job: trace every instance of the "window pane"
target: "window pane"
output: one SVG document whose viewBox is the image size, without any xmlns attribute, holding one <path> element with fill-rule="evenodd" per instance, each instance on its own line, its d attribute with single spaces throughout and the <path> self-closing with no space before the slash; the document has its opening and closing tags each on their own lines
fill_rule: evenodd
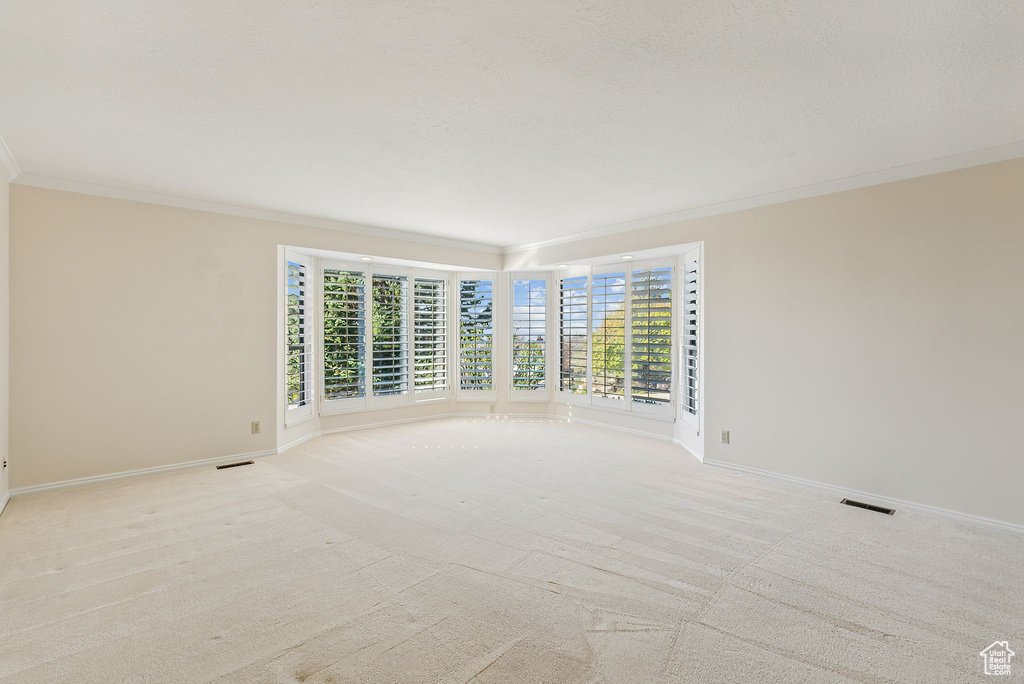
<svg viewBox="0 0 1024 684">
<path fill-rule="evenodd" d="M 671 266 L 634 272 L 632 276 L 632 313 L 631 362 L 632 370 L 631 397 L 633 402 L 652 404 L 669 404 L 671 395 Z"/>
<path fill-rule="evenodd" d="M 404 394 L 409 391 L 408 284 L 406 276 L 383 275 L 374 274 L 372 278 L 372 383 L 374 396 L 387 396 Z"/>
<path fill-rule="evenodd" d="M 415 392 L 447 389 L 447 316 L 446 281 L 442 279 L 415 278 L 414 283 L 414 376 Z"/>
<path fill-rule="evenodd" d="M 560 280 L 560 370 L 559 389 L 564 392 L 575 394 L 587 394 L 587 276 L 579 276 Z"/>
<path fill-rule="evenodd" d="M 513 361 L 512 376 L 513 390 L 537 390 L 545 388 L 546 366 L 546 281 L 542 279 L 524 280 L 513 280 L 513 308 L 512 325 Z"/>
<path fill-rule="evenodd" d="M 461 280 L 460 288 L 460 388 L 467 390 L 492 390 L 492 318 L 493 284 L 491 280 Z"/>
<path fill-rule="evenodd" d="M 594 276 L 592 290 L 592 396 L 624 399 L 626 378 L 625 367 L 625 281 L 626 274 L 622 272 Z"/>
<path fill-rule="evenodd" d="M 331 269 L 324 270 L 324 395 L 326 400 L 360 397 L 365 396 L 365 276 L 362 272 Z"/>
<path fill-rule="evenodd" d="M 286 394 L 288 408 L 295 408 L 308 405 L 310 401 L 309 347 L 306 332 L 307 273 L 305 265 L 295 262 L 287 261 L 286 284 Z"/>
</svg>

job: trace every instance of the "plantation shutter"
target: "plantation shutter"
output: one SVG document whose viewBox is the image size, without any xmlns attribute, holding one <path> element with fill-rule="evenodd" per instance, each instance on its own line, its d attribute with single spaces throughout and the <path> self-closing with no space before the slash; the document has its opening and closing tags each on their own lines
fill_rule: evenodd
<svg viewBox="0 0 1024 684">
<path fill-rule="evenodd" d="M 513 289 L 512 298 L 513 308 L 512 325 L 513 331 L 512 342 L 513 346 L 512 389 L 530 391 L 544 389 L 546 377 L 546 310 L 547 284 L 545 279 L 512 279 Z"/>
<path fill-rule="evenodd" d="M 493 280 L 467 280 L 460 280 L 460 345 L 459 350 L 460 372 L 460 390 L 491 390 L 493 386 L 492 372 L 493 364 Z"/>
<path fill-rule="evenodd" d="M 626 272 L 619 272 L 595 274 L 592 281 L 592 311 L 591 328 L 592 376 L 591 385 L 593 398 L 624 399 L 626 376 L 625 366 Z"/>
<path fill-rule="evenodd" d="M 632 370 L 631 395 L 633 403 L 669 405 L 671 399 L 671 283 L 672 267 L 666 267 L 633 270 L 631 283 L 632 288 L 631 361 Z"/>
<path fill-rule="evenodd" d="M 587 394 L 587 331 L 588 323 L 587 300 L 587 275 L 560 279 L 559 292 L 560 368 L 559 379 L 559 391 L 574 394 Z"/>
<path fill-rule="evenodd" d="M 409 305 L 408 278 L 403 275 L 372 274 L 372 386 L 374 396 L 393 396 L 408 393 L 410 384 L 408 320 Z"/>
<path fill-rule="evenodd" d="M 361 271 L 332 268 L 323 268 L 323 353 L 324 399 L 328 401 L 343 399 L 365 397 L 366 307 L 366 274 Z"/>
<path fill-rule="evenodd" d="M 302 413 L 307 414 L 311 405 L 312 379 L 311 371 L 312 363 L 312 354 L 311 341 L 309 337 L 310 325 L 307 314 L 308 308 L 308 263 L 289 259 L 286 265 L 286 398 L 289 412 L 299 409 L 306 409 Z"/>
<path fill-rule="evenodd" d="M 700 265 L 697 252 L 690 252 L 694 256 L 685 255 L 683 268 L 684 276 L 683 291 L 684 303 L 682 331 L 682 346 L 684 391 L 682 400 L 684 412 L 694 417 L 698 416 L 699 406 L 699 312 Z"/>
<path fill-rule="evenodd" d="M 448 356 L 447 333 L 447 292 L 445 279 L 415 278 L 413 299 L 414 313 L 414 383 L 416 392 L 441 391 L 448 387 L 447 361 Z"/>
</svg>

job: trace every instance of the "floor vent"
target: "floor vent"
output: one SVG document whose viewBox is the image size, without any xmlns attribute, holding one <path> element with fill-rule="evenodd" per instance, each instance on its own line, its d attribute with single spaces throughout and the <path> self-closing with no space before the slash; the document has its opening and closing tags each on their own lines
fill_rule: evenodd
<svg viewBox="0 0 1024 684">
<path fill-rule="evenodd" d="M 216 466 L 216 469 L 225 469 L 254 464 L 254 460 L 249 460 L 245 461 L 221 465 Z"/>
<path fill-rule="evenodd" d="M 889 515 L 894 515 L 896 509 L 887 508 L 845 498 L 840 502 L 843 504 L 864 509 Z"/>
</svg>

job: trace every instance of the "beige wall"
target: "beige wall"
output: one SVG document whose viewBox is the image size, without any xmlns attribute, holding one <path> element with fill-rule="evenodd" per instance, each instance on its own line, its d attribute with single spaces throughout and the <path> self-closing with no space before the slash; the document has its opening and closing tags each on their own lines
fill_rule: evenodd
<svg viewBox="0 0 1024 684">
<path fill-rule="evenodd" d="M 506 268 L 522 268 L 681 243 L 704 241 L 705 315 L 706 458 L 1019 524 L 1024 523 L 1018 488 L 1024 473 L 1016 426 L 1024 383 L 1024 305 L 1024 270 L 1018 265 L 1024 244 L 1024 159 L 513 254 L 505 257 Z M 274 426 L 279 411 L 278 244 L 288 244 L 500 269 L 500 256 L 14 185 L 12 189 L 12 311 L 12 487 L 276 448 L 298 435 L 272 429 L 252 437 L 250 420 Z M 314 429 L 332 429 L 429 413 L 437 408 L 413 408 L 325 418 Z M 720 430 L 731 430 L 732 444 L 718 443 Z M 454 410 L 485 411 L 489 406 L 455 406 Z M 520 410 L 539 413 L 548 408 L 526 405 Z"/>
<path fill-rule="evenodd" d="M 1024 525 L 1024 457 L 1018 425 L 1024 406 L 1024 159 L 1017 160 L 576 242 L 508 256 L 506 266 L 521 267 L 704 240 L 705 318 L 706 458 Z M 731 445 L 722 445 L 718 439 L 721 430 L 731 431 Z"/>
<path fill-rule="evenodd" d="M 13 488 L 276 448 L 278 341 L 278 244 L 288 244 L 485 268 L 500 268 L 500 255 L 385 239 L 377 237 L 15 185 L 12 189 L 12 389 L 17 398 L 12 411 L 11 453 L 16 455 L 11 484 Z M 250 422 L 262 421 L 262 434 L 250 435 Z"/>
<path fill-rule="evenodd" d="M 9 185 L 4 175 L 0 172 L 0 461 L 8 457 L 9 435 L 9 417 L 8 413 L 10 384 L 9 379 L 9 354 L 10 332 L 9 307 L 10 303 L 9 274 Z M 0 509 L 9 489 L 9 478 L 8 469 L 0 469 Z"/>
</svg>

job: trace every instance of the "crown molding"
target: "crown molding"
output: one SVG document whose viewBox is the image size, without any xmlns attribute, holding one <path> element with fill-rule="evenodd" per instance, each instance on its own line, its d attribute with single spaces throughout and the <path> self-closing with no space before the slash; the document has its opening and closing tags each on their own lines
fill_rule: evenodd
<svg viewBox="0 0 1024 684">
<path fill-rule="evenodd" d="M 509 254 L 662 225 L 802 199 L 935 174 L 1017 158 L 1024 157 L 1024 140 L 1013 143 L 885 169 L 720 203 L 691 208 L 580 232 L 560 237 L 505 247 L 504 253 Z"/>
<path fill-rule="evenodd" d="M 19 173 L 16 184 L 53 190 L 153 204 L 269 221 L 336 230 L 385 238 L 486 253 L 501 254 L 503 249 L 499 246 L 421 234 L 413 232 L 346 222 L 322 218 L 169 195 L 157 192 L 139 190 L 52 177 L 33 173 Z"/>
<path fill-rule="evenodd" d="M 0 171 L 6 178 L 8 182 L 12 182 L 21 175 L 21 170 L 13 155 L 0 135 Z"/>
<path fill-rule="evenodd" d="M 0 136 L 0 168 L 10 183 L 43 188 L 285 223 L 336 230 L 491 254 L 511 254 L 662 225 L 803 199 L 1024 157 L 1024 141 L 944 157 L 748 197 L 639 219 L 539 241 L 501 247 L 488 244 L 427 235 L 420 233 L 230 204 L 175 196 L 156 192 L 124 188 L 22 172 L 16 161 Z"/>
</svg>

